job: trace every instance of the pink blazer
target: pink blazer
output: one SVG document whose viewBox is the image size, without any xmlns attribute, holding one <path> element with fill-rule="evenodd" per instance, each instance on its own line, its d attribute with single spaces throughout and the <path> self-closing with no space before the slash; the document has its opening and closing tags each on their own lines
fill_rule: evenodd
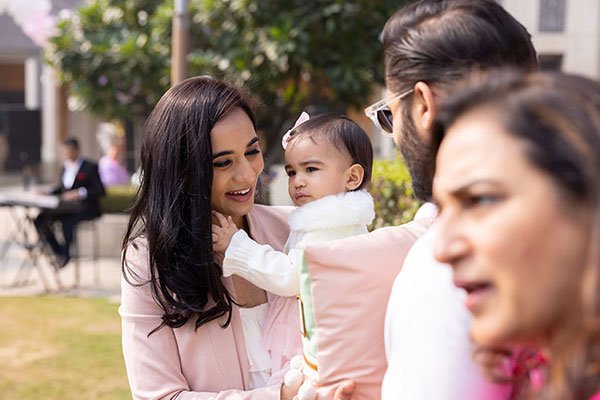
<svg viewBox="0 0 600 400">
<path fill-rule="evenodd" d="M 205 324 L 195 331 L 192 322 L 176 329 L 165 327 L 148 336 L 149 332 L 161 323 L 162 310 L 153 298 L 149 284 L 134 286 L 122 279 L 122 303 L 119 311 L 122 318 L 122 345 L 129 382 L 134 399 L 173 399 L 183 400 L 192 399 L 279 399 L 280 383 L 253 390 L 247 390 L 249 385 L 248 360 L 242 327 L 238 309 L 234 306 L 231 324 L 225 330 L 220 326 L 225 320 L 214 320 Z M 248 217 L 251 236 L 259 243 L 269 244 L 277 250 L 282 250 L 289 233 L 287 215 L 292 209 L 288 207 L 268 207 L 255 205 Z M 127 265 L 145 281 L 149 278 L 147 244 L 143 238 L 137 242 L 137 250 L 132 246 L 127 250 Z M 285 298 L 269 295 L 269 307 L 281 310 L 278 317 L 268 323 L 274 325 L 287 323 L 291 313 L 297 313 L 295 298 Z M 225 285 L 233 294 L 233 288 L 230 278 L 225 278 Z M 266 326 L 266 330 L 274 327 Z"/>
</svg>

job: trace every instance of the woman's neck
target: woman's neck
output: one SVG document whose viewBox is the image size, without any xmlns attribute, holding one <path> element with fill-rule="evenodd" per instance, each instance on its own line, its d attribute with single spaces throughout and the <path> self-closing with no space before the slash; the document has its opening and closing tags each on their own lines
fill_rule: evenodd
<svg viewBox="0 0 600 400">
<path fill-rule="evenodd" d="M 249 228 L 246 216 L 241 216 L 237 217 L 232 217 L 233 220 L 235 224 L 238 229 L 242 229 L 248 233 L 249 233 Z"/>
</svg>

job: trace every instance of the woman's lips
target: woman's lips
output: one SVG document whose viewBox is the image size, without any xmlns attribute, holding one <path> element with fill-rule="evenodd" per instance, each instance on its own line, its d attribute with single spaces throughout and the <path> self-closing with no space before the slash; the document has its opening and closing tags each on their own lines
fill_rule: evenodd
<svg viewBox="0 0 600 400">
<path fill-rule="evenodd" d="M 492 286 L 488 283 L 481 281 L 461 281 L 455 279 L 454 283 L 456 287 L 464 289 L 468 294 L 465 301 L 465 305 L 473 315 L 482 309 L 483 305 L 490 293 Z"/>
<path fill-rule="evenodd" d="M 226 197 L 234 201 L 240 202 L 244 202 L 248 201 L 252 198 L 253 192 L 253 190 L 249 188 L 250 189 L 245 189 L 241 190 L 228 192 L 226 193 Z"/>
</svg>

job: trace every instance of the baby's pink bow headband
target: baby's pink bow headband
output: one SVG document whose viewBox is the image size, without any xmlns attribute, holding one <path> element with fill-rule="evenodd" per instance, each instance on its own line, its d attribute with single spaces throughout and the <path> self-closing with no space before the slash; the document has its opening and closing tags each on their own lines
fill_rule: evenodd
<svg viewBox="0 0 600 400">
<path fill-rule="evenodd" d="M 285 150 L 291 138 L 290 136 L 292 131 L 300 125 L 310 119 L 309 114 L 306 112 L 304 110 L 296 121 L 293 127 L 285 133 L 282 139 L 282 146 L 284 150 Z"/>
</svg>

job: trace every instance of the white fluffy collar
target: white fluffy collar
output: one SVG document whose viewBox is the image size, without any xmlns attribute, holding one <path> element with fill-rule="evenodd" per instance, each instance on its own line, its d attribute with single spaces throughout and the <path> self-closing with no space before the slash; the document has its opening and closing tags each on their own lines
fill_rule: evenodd
<svg viewBox="0 0 600 400">
<path fill-rule="evenodd" d="M 373 199 L 369 193 L 363 189 L 359 191 L 347 192 L 340 194 L 327 196 L 309 203 L 294 210 L 289 217 L 289 223 L 292 230 L 296 231 L 301 230 L 305 231 L 336 228 L 355 225 L 369 225 L 375 216 Z"/>
</svg>

